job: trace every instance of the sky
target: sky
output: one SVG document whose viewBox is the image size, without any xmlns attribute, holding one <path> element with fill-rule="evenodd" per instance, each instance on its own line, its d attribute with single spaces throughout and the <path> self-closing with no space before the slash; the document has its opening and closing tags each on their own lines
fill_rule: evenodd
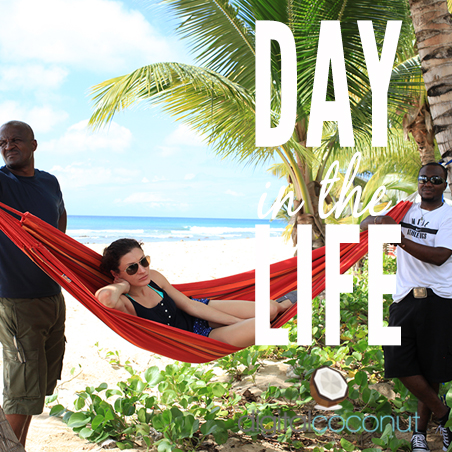
<svg viewBox="0 0 452 452">
<path fill-rule="evenodd" d="M 15 119 L 27 122 L 33 128 L 38 145 L 35 156 L 35 167 L 55 175 L 60 182 L 68 215 L 155 216 L 221 218 L 258 218 L 257 206 L 262 193 L 268 193 L 267 200 L 273 200 L 284 182 L 266 172 L 272 162 L 257 167 L 219 158 L 205 145 L 197 134 L 157 109 L 133 108 L 117 114 L 109 125 L 96 133 L 86 127 L 93 110 L 89 94 L 91 86 L 111 78 L 129 73 L 140 67 L 162 61 L 195 63 L 187 48 L 174 31 L 175 25 L 170 16 L 156 7 L 157 1 L 131 0 L 124 1 L 98 0 L 0 0 L 0 15 L 2 22 L 0 29 L 0 123 Z M 271 204 L 267 202 L 263 211 L 267 212 Z"/>
</svg>

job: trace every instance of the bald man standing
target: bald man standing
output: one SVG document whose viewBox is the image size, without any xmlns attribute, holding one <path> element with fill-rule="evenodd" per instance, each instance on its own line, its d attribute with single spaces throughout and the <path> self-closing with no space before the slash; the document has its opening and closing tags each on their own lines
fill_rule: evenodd
<svg viewBox="0 0 452 452">
<path fill-rule="evenodd" d="M 65 343 L 64 331 L 65 315 L 65 305 L 60 286 L 35 265 L 31 260 L 2 233 L 0 233 L 0 340 L 3 345 L 3 364 L 4 374 L 3 407 L 5 414 L 19 441 L 24 447 L 32 415 L 42 414 L 46 395 L 51 395 L 61 374 Z M 0 201 L 9 206 L 23 212 L 29 212 L 64 232 L 66 228 L 67 217 L 62 195 L 57 179 L 49 173 L 35 169 L 34 156 L 37 146 L 33 131 L 29 125 L 20 121 L 10 121 L 0 126 L 0 151 L 5 164 L 0 170 Z"/>
</svg>

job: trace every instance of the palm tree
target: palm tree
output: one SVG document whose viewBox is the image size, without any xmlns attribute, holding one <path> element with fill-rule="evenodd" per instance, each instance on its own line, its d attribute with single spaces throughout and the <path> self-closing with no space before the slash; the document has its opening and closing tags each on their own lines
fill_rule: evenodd
<svg viewBox="0 0 452 452">
<path fill-rule="evenodd" d="M 420 58 L 424 81 L 431 113 L 434 134 L 442 157 L 449 160 L 452 155 L 452 111 L 450 107 L 452 99 L 452 68 L 451 61 L 452 26 L 447 0 L 409 0 L 409 4 Z M 449 166 L 449 183 L 451 183 L 452 172 Z"/>
<path fill-rule="evenodd" d="M 95 110 L 90 121 L 92 125 L 99 126 L 111 120 L 115 113 L 136 103 L 144 102 L 148 105 L 160 105 L 164 110 L 203 134 L 216 153 L 243 161 L 256 163 L 279 157 L 285 166 L 298 203 L 304 202 L 303 208 L 297 215 L 297 223 L 313 224 L 314 246 L 323 246 L 324 226 L 318 214 L 318 201 L 319 187 L 326 165 L 338 154 L 354 150 L 340 149 L 336 124 L 326 124 L 322 145 L 317 149 L 305 147 L 320 26 L 320 20 L 341 20 L 342 34 L 356 144 L 360 146 L 368 145 L 371 134 L 371 90 L 356 20 L 372 19 L 377 43 L 381 49 L 388 20 L 407 18 L 406 4 L 389 0 L 335 0 L 327 2 L 313 2 L 309 0 L 209 0 L 166 0 L 168 5 L 181 22 L 179 33 L 190 42 L 199 66 L 170 63 L 151 64 L 126 75 L 108 80 L 92 88 Z M 292 31 L 296 42 L 298 69 L 297 121 L 294 128 L 294 134 L 288 142 L 278 147 L 256 148 L 254 130 L 255 106 L 255 56 L 254 33 L 256 20 L 272 20 L 287 24 Z M 272 125 L 278 125 L 281 87 L 279 49 L 277 43 L 273 42 L 271 63 L 272 87 Z M 400 88 L 405 91 L 406 85 L 401 77 L 402 83 L 392 83 L 388 102 L 393 106 L 390 121 L 395 124 L 400 116 L 395 107 L 405 108 L 407 96 L 400 94 Z M 327 100 L 334 100 L 333 86 L 330 82 L 327 92 Z M 406 68 L 400 68 L 398 73 L 402 74 Z M 404 24 L 402 35 L 407 29 Z"/>
</svg>

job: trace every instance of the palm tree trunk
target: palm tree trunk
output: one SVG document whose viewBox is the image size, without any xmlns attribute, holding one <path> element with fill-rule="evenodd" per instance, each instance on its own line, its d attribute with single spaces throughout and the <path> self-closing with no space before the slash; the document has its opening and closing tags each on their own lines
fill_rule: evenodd
<svg viewBox="0 0 452 452">
<path fill-rule="evenodd" d="M 416 106 L 404 116 L 403 125 L 405 139 L 408 139 L 408 135 L 410 132 L 417 144 L 422 166 L 423 165 L 435 161 L 435 151 L 433 126 L 428 103 L 425 101 L 420 107 Z"/>
<path fill-rule="evenodd" d="M 312 244 L 314 250 L 325 245 L 325 226 L 319 215 L 319 207 L 318 205 L 320 189 L 319 185 L 316 181 L 312 181 L 309 174 L 310 172 L 305 163 L 300 159 L 299 155 L 296 155 L 296 160 L 308 189 L 308 194 L 312 208 L 312 212 L 307 212 L 301 209 L 297 214 L 293 230 L 292 231 L 292 239 L 295 247 L 297 243 L 297 224 L 312 224 Z M 299 142 L 306 148 L 306 135 L 307 137 L 306 123 L 305 119 L 297 122 L 295 126 L 296 134 Z M 294 204 L 294 208 L 298 207 L 299 202 Z"/>
<path fill-rule="evenodd" d="M 411 14 L 416 36 L 418 51 L 420 56 L 423 75 L 430 107 L 435 137 L 442 157 L 452 156 L 452 64 L 451 60 L 452 54 L 452 21 L 447 5 L 447 0 L 409 0 Z M 451 182 L 451 170 L 449 170 L 449 182 Z"/>
</svg>

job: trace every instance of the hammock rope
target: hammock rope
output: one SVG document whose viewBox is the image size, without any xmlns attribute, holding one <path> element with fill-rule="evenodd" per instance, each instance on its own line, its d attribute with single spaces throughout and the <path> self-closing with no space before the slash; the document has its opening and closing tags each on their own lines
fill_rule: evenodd
<svg viewBox="0 0 452 452">
<path fill-rule="evenodd" d="M 143 349 L 181 361 L 195 363 L 208 362 L 239 350 L 239 348 L 202 336 L 105 307 L 93 296 L 96 290 L 112 282 L 112 278 L 99 270 L 101 258 L 99 254 L 28 212 L 22 213 L 0 202 L 0 229 L 31 259 L 46 273 L 109 327 L 126 340 Z M 255 272 L 254 270 L 231 276 L 207 281 L 173 285 L 187 296 L 234 300 L 240 299 L 254 301 L 255 293 Z M 270 298 L 275 299 L 296 288 L 297 284 L 297 257 L 270 265 Z M 341 274 L 346 271 L 367 253 L 367 230 L 360 234 L 360 243 L 341 245 Z M 312 293 L 313 299 L 325 289 L 325 249 L 323 247 L 312 251 Z M 403 200 L 387 214 L 399 223 L 412 203 Z M 295 316 L 298 308 L 294 305 L 276 320 L 271 326 L 279 327 Z"/>
</svg>

